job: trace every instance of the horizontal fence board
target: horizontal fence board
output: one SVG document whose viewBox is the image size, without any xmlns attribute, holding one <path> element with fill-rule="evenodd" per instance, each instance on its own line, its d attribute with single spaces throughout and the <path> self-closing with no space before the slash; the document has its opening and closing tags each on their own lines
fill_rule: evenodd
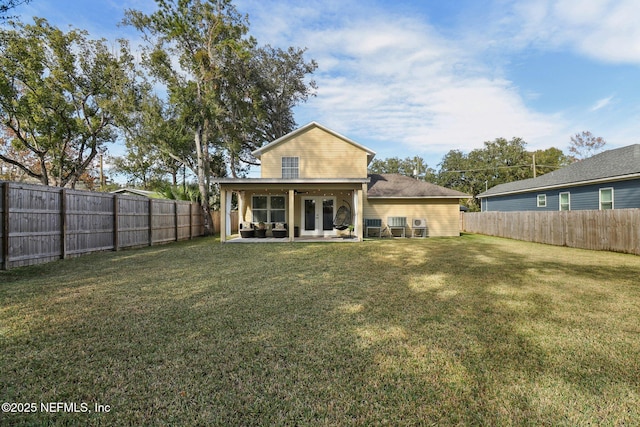
<svg viewBox="0 0 640 427">
<path fill-rule="evenodd" d="M 540 243 L 586 249 L 612 251 L 640 255 L 640 209 L 616 209 L 612 210 L 593 210 L 542 212 L 525 211 L 517 212 L 497 212 L 463 213 L 463 230 L 469 232 L 490 235 Z"/>
<path fill-rule="evenodd" d="M 204 235 L 204 220 L 201 207 L 195 203 L 169 200 L 151 200 L 143 197 L 92 192 L 29 184 L 0 181 L 0 260 L 4 269 L 52 261 L 69 256 L 77 256 L 87 253 L 137 247 L 186 239 Z"/>
</svg>

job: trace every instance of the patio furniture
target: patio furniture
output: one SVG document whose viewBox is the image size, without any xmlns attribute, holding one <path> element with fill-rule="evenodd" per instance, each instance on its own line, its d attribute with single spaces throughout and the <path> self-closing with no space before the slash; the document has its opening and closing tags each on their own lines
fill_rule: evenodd
<svg viewBox="0 0 640 427">
<path fill-rule="evenodd" d="M 287 235 L 287 225 L 284 223 L 276 223 L 272 228 L 272 234 L 274 238 L 285 238 Z"/>
<path fill-rule="evenodd" d="M 377 229 L 378 233 L 378 237 L 382 237 L 382 220 L 380 219 L 375 219 L 365 218 L 365 233 L 366 237 L 370 237 L 369 232 L 370 229 Z"/>
<path fill-rule="evenodd" d="M 255 233 L 255 237 L 260 238 L 265 238 L 266 236 L 266 232 L 267 230 L 265 224 L 262 222 L 260 222 L 257 227 L 253 227 L 255 228 L 254 233 Z"/>
<path fill-rule="evenodd" d="M 388 217 L 387 221 L 387 225 L 391 233 L 392 237 L 406 237 L 406 226 L 407 224 L 406 217 Z M 394 230 L 400 230 L 401 234 L 400 236 L 396 236 L 393 234 Z"/>
<path fill-rule="evenodd" d="M 241 223 L 239 227 L 240 227 L 240 234 L 242 238 L 251 238 L 255 236 L 253 225 L 250 223 Z"/>
<path fill-rule="evenodd" d="M 343 230 L 348 229 L 351 224 L 351 207 L 348 202 L 344 200 L 342 201 L 347 205 L 343 205 L 338 208 L 333 224 L 333 227 L 338 230 Z"/>
</svg>

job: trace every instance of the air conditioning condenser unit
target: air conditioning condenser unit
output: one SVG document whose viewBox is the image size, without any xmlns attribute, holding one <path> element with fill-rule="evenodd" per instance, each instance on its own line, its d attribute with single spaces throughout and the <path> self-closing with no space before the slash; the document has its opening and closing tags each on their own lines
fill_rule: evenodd
<svg viewBox="0 0 640 427">
<path fill-rule="evenodd" d="M 426 228 L 427 226 L 426 219 L 423 218 L 419 219 L 415 218 L 417 219 L 413 219 L 412 228 Z"/>
</svg>

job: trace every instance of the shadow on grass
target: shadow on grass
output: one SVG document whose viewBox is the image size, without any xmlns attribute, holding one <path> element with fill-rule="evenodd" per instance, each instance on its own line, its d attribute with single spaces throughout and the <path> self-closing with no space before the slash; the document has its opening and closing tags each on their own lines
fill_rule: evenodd
<svg viewBox="0 0 640 427">
<path fill-rule="evenodd" d="M 404 258 L 411 264 L 422 258 L 423 262 L 397 280 L 418 294 L 404 307 L 407 313 L 427 312 L 433 328 L 440 331 L 432 345 L 448 355 L 450 362 L 459 365 L 453 377 L 463 372 L 464 380 L 463 394 L 453 393 L 465 401 L 448 399 L 445 391 L 438 400 L 448 423 L 496 424 L 525 423 L 543 424 L 616 423 L 638 419 L 638 388 L 640 384 L 640 369 L 637 361 L 640 354 L 639 335 L 630 338 L 615 329 L 625 325 L 632 327 L 638 308 L 628 297 L 638 295 L 639 264 L 601 266 L 567 262 L 558 262 L 524 253 L 512 253 L 502 245 L 488 243 L 465 246 L 462 241 L 447 246 L 446 250 L 436 250 L 431 246 L 420 249 L 413 248 Z M 415 330 L 418 337 L 430 337 L 430 328 L 423 327 L 420 319 L 413 319 L 405 330 Z M 396 261 L 395 268 L 401 271 L 404 257 L 396 253 L 393 257 Z M 377 262 L 388 262 L 388 255 L 378 255 Z M 536 246 L 542 251 L 551 249 L 545 246 Z"/>
<path fill-rule="evenodd" d="M 373 241 L 362 244 L 226 245 L 203 241 L 183 243 L 162 248 L 112 254 L 27 271 L 23 279 L 16 276 L 9 289 L 0 289 L 3 304 L 2 371 L 0 389 L 8 400 L 87 401 L 109 404 L 115 409 L 111 414 L 57 414 L 55 419 L 43 413 L 29 419 L 38 421 L 137 424 L 153 423 L 218 425 L 415 424 L 635 424 L 640 418 L 638 407 L 640 336 L 618 331 L 633 329 L 639 313 L 637 305 L 639 267 L 625 261 L 597 264 L 601 257 L 590 253 L 531 245 L 465 235 L 459 239 Z"/>
</svg>

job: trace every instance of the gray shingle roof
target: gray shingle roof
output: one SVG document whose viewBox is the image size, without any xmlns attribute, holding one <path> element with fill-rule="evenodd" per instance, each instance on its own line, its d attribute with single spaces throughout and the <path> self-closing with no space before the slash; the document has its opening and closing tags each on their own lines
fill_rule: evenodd
<svg viewBox="0 0 640 427">
<path fill-rule="evenodd" d="M 640 173 L 640 144 L 635 144 L 626 147 L 610 150 L 604 152 L 557 170 L 535 178 L 512 182 L 498 185 L 478 195 L 480 198 L 488 196 L 524 192 L 541 188 L 565 187 L 593 181 L 610 179 L 618 177 L 623 177 Z"/>
<path fill-rule="evenodd" d="M 367 198 L 469 198 L 471 196 L 461 192 L 409 177 L 397 174 L 369 174 L 370 181 L 368 185 Z"/>
</svg>

